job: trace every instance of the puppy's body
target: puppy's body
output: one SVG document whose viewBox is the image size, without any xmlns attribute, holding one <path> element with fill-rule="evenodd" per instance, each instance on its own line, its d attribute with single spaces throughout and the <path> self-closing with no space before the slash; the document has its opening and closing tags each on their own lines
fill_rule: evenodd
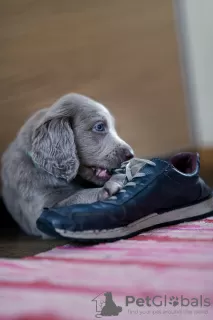
<svg viewBox="0 0 213 320">
<path fill-rule="evenodd" d="M 91 203 L 105 198 L 117 192 L 122 186 L 120 175 L 110 178 L 109 171 L 120 166 L 123 161 L 130 159 L 133 155 L 131 148 L 122 140 L 118 136 L 115 130 L 113 118 L 105 107 L 91 99 L 77 94 L 69 94 L 59 99 L 52 107 L 40 110 L 29 119 L 21 129 L 2 157 L 2 195 L 7 209 L 25 232 L 30 235 L 43 236 L 36 226 L 36 221 L 44 207 L 62 206 L 79 203 Z M 78 181 L 78 176 L 96 185 L 96 188 L 84 188 Z"/>
</svg>

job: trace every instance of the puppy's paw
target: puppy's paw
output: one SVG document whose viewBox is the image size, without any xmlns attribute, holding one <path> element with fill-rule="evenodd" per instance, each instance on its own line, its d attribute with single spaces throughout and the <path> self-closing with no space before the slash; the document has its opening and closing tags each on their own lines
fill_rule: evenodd
<svg viewBox="0 0 213 320">
<path fill-rule="evenodd" d="M 125 175 L 123 174 L 116 174 L 118 175 L 113 175 L 111 179 L 106 182 L 103 188 L 102 187 L 99 193 L 98 200 L 100 201 L 105 200 L 110 197 L 114 195 L 120 191 L 124 185 L 125 177 Z"/>
<path fill-rule="evenodd" d="M 105 200 L 110 197 L 108 190 L 103 187 L 103 189 L 102 187 L 98 195 L 98 201 L 102 201 Z"/>
</svg>

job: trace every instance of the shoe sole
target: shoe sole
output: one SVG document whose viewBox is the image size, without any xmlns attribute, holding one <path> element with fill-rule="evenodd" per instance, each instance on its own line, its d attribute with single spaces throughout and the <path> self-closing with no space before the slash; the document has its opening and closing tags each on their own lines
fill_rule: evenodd
<svg viewBox="0 0 213 320">
<path fill-rule="evenodd" d="M 174 224 L 187 221 L 196 220 L 199 218 L 207 217 L 213 214 L 213 197 L 196 204 L 189 206 L 165 212 L 160 214 L 154 213 L 150 215 L 135 221 L 126 226 L 113 229 L 97 230 L 88 230 L 80 232 L 73 232 L 68 230 L 58 229 L 53 229 L 57 234 L 63 237 L 68 238 L 74 241 L 105 241 L 109 240 L 113 241 L 122 239 L 137 235 L 144 231 L 156 227 Z"/>
</svg>

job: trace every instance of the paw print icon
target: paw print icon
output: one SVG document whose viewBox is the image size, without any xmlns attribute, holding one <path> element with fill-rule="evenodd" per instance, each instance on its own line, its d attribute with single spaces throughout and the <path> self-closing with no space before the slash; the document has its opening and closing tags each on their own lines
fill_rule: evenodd
<svg viewBox="0 0 213 320">
<path fill-rule="evenodd" d="M 170 296 L 170 300 L 169 304 L 175 307 L 178 305 L 179 305 L 178 297 L 176 297 L 172 296 L 171 298 Z"/>
</svg>

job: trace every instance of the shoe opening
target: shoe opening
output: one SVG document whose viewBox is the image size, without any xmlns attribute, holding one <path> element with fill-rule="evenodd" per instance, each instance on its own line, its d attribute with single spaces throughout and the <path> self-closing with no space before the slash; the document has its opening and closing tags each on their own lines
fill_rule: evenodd
<svg viewBox="0 0 213 320">
<path fill-rule="evenodd" d="M 195 153 L 180 153 L 172 157 L 170 161 L 173 166 L 179 171 L 186 174 L 191 174 L 196 170 L 197 162 L 197 154 Z"/>
</svg>

